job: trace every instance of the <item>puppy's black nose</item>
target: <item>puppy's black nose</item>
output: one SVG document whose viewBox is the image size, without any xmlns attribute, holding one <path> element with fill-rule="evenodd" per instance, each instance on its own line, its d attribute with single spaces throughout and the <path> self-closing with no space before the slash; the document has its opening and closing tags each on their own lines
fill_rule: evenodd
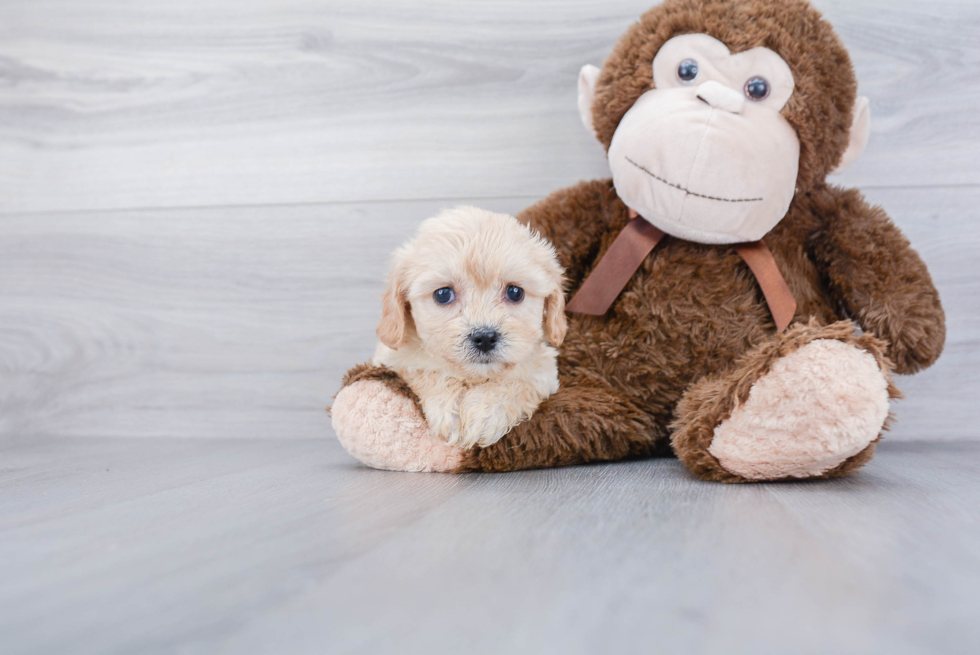
<svg viewBox="0 0 980 655">
<path fill-rule="evenodd" d="M 477 350 L 487 353 L 493 350 L 496 346 L 499 338 L 499 334 L 496 330 L 487 328 L 480 328 L 472 332 L 469 337 L 471 342 Z"/>
</svg>

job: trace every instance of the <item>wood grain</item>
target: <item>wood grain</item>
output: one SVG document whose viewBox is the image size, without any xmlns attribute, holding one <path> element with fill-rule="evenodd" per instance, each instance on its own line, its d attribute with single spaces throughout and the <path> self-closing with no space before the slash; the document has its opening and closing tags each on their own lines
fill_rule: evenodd
<svg viewBox="0 0 980 655">
<path fill-rule="evenodd" d="M 980 444 L 884 444 L 875 460 L 855 478 L 811 483 L 729 486 L 696 482 L 675 459 L 510 474 L 455 476 L 389 473 L 359 468 L 334 442 L 294 440 L 38 440 L 5 450 L 0 478 L 0 633 L 4 655 L 43 653 L 570 653 L 972 653 L 978 640 L 976 583 L 980 576 Z"/>
<path fill-rule="evenodd" d="M 326 409 L 344 371 L 373 353 L 381 287 L 389 253 L 443 203 L 419 202 L 265 208 L 125 212 L 95 215 L 53 214 L 6 218 L 0 236 L 0 402 L 0 435 L 122 435 L 262 437 L 308 437 L 327 434 Z M 527 201 L 484 201 L 488 207 L 513 212 Z"/>
<path fill-rule="evenodd" d="M 451 202 L 416 201 L 395 203 L 25 215 L 4 218 L 0 240 L 0 441 L 44 436 L 153 436 L 267 438 L 310 438 L 329 434 L 326 408 L 346 368 L 371 357 L 387 256 L 420 222 Z M 980 188 L 921 190 L 877 189 L 868 197 L 888 210 L 929 263 L 948 313 L 949 337 L 945 355 L 933 369 L 898 382 L 908 397 L 894 406 L 898 418 L 891 439 L 977 438 L 972 417 L 973 400 L 980 386 L 980 285 L 974 264 L 980 248 Z M 518 212 L 530 199 L 468 199 L 496 211 Z"/>
<path fill-rule="evenodd" d="M 581 64 L 602 62 L 616 38 L 654 0 L 504 0 L 403 2 L 399 0 L 3 0 L 0 17 L 0 653 L 277 653 L 448 652 L 973 653 L 980 638 L 976 590 L 980 575 L 980 448 L 978 439 L 972 410 L 980 385 L 980 39 L 980 3 L 964 0 L 818 0 L 849 47 L 874 116 L 868 152 L 840 179 L 884 206 L 925 257 L 942 295 L 950 328 L 946 352 L 933 369 L 898 383 L 908 396 L 894 407 L 898 422 L 874 461 L 857 477 L 826 482 L 735 487 L 697 483 L 673 459 L 495 475 L 442 476 L 385 473 L 358 467 L 332 438 L 325 410 L 344 370 L 371 355 L 387 254 L 427 216 L 461 201 L 512 214 L 558 187 L 607 174 L 603 153 L 578 123 L 574 85 Z"/>
<path fill-rule="evenodd" d="M 579 124 L 575 100 L 577 70 L 585 63 L 600 64 L 618 36 L 652 2 L 563 0 L 404 3 L 398 0 L 179 0 L 135 3 L 124 0 L 5 0 L 0 12 L 0 212 L 22 215 L 26 212 L 443 198 L 541 196 L 556 188 L 606 173 L 603 153 Z M 817 1 L 851 48 L 863 92 L 872 99 L 873 133 L 867 153 L 843 179 L 851 186 L 976 185 L 980 180 L 976 151 L 980 132 L 980 4 L 958 0 Z"/>
</svg>

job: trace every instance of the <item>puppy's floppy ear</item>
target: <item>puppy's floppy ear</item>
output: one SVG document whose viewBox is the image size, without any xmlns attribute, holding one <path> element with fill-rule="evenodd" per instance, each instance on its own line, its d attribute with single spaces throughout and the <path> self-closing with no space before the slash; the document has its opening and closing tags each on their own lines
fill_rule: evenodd
<svg viewBox="0 0 980 655">
<path fill-rule="evenodd" d="M 545 302 L 545 313 L 544 324 L 545 332 L 550 343 L 556 347 L 560 346 L 563 341 L 567 331 L 567 322 L 565 312 L 565 299 L 561 284 L 553 292 L 546 297 Z"/>
<path fill-rule="evenodd" d="M 390 348 L 397 349 L 405 343 L 408 324 L 411 319 L 410 314 L 410 306 L 406 296 L 405 271 L 397 266 L 391 273 L 388 280 L 388 286 L 383 296 L 382 303 L 382 315 L 376 331 L 380 341 Z"/>
</svg>

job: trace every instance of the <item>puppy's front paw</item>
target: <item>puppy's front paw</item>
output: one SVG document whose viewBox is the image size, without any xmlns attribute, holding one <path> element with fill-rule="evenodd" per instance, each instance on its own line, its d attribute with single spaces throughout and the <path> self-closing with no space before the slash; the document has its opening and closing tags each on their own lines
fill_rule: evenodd
<svg viewBox="0 0 980 655">
<path fill-rule="evenodd" d="M 521 416 L 514 417 L 503 399 L 493 393 L 480 388 L 472 388 L 462 396 L 459 408 L 460 435 L 456 445 L 465 448 L 476 446 L 486 447 L 500 440 L 515 425 L 521 420 Z"/>
<path fill-rule="evenodd" d="M 459 440 L 461 428 L 459 410 L 460 396 L 423 400 L 423 407 L 426 420 L 433 435 L 440 438 L 451 445 L 456 445 Z"/>
<path fill-rule="evenodd" d="M 431 433 L 450 444 L 455 444 L 459 441 L 460 435 L 460 422 L 458 414 L 452 411 L 448 412 L 434 412 L 426 411 L 426 419 L 429 425 Z"/>
</svg>

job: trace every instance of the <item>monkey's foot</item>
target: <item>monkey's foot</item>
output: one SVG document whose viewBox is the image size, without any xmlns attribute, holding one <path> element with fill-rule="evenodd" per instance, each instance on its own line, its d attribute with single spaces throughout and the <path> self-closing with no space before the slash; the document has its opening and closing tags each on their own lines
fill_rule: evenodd
<svg viewBox="0 0 980 655">
<path fill-rule="evenodd" d="M 368 379 L 353 382 L 339 392 L 331 409 L 333 428 L 344 448 L 354 457 L 364 464 L 373 468 L 400 471 L 453 472 L 461 467 L 464 451 L 450 446 L 430 433 L 424 417 L 414 401 L 381 380 Z"/>
<path fill-rule="evenodd" d="M 888 416 L 889 398 L 899 395 L 888 379 L 888 364 L 881 354 L 884 345 L 867 335 L 855 337 L 850 326 L 843 335 L 839 323 L 829 327 L 797 326 L 769 347 L 748 355 L 732 372 L 693 387 L 678 410 L 679 417 L 674 439 L 675 451 L 693 471 L 705 478 L 731 482 L 838 476 L 853 470 L 868 462 Z"/>
<path fill-rule="evenodd" d="M 726 470 L 751 480 L 787 477 L 804 478 L 822 475 L 863 450 L 878 437 L 888 414 L 888 383 L 873 356 L 855 347 L 836 340 L 816 340 L 775 362 L 770 371 L 753 385 L 747 401 L 739 406 L 716 429 L 709 451 Z"/>
</svg>

